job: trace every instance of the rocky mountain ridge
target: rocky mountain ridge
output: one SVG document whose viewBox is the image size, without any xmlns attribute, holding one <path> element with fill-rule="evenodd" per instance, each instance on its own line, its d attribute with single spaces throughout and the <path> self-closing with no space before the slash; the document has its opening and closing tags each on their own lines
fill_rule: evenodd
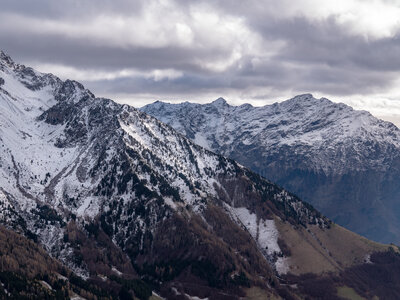
<svg viewBox="0 0 400 300">
<path fill-rule="evenodd" d="M 313 151 L 303 162 L 306 167 L 327 174 L 342 174 L 348 170 L 364 170 L 368 168 L 374 168 L 383 169 L 388 167 L 389 160 L 382 157 L 381 152 L 389 153 L 400 147 L 400 130 L 392 123 L 379 120 L 366 111 L 357 111 L 342 103 L 337 104 L 325 98 L 317 99 L 310 94 L 304 94 L 283 102 L 261 107 L 254 107 L 248 103 L 238 106 L 231 106 L 224 99 L 220 98 L 209 104 L 204 105 L 186 102 L 179 104 L 164 103 L 159 101 L 145 106 L 141 110 L 157 117 L 162 121 L 177 129 L 206 148 L 224 155 L 229 156 L 238 148 L 252 145 L 266 149 L 262 155 L 268 155 L 271 148 L 296 147 L 299 155 L 306 156 L 306 152 Z M 349 148 L 364 160 L 358 159 L 354 155 L 347 158 Z M 386 147 L 380 150 L 373 147 L 381 147 Z M 333 154 L 333 150 L 342 150 Z"/>
<path fill-rule="evenodd" d="M 400 174 L 400 130 L 391 123 L 380 120 L 365 111 L 357 111 L 342 103 L 335 103 L 325 98 L 316 99 L 309 94 L 304 94 L 283 102 L 256 108 L 248 104 L 237 106 L 230 106 L 222 97 L 209 104 L 182 103 L 174 104 L 158 102 L 144 106 L 141 110 L 156 117 L 206 148 L 236 160 L 254 171 L 286 188 L 312 204 L 336 222 L 369 238 L 384 242 L 400 242 L 399 226 L 400 216 L 397 207 L 397 202 L 400 198 L 400 190 L 397 179 Z"/>
</svg>

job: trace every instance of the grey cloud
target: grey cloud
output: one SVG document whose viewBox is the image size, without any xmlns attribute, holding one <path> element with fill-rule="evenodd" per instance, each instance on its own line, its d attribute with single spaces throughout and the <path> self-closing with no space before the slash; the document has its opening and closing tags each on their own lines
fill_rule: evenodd
<svg viewBox="0 0 400 300">
<path fill-rule="evenodd" d="M 113 14 L 127 14 L 132 15 L 140 13 L 142 10 L 144 1 L 120 0 L 116 1 L 110 0 L 82 1 L 78 0 L 64 0 L 60 1 L 48 0 L 2 0 L 1 5 L 1 11 L 4 13 L 12 13 L 20 15 L 33 16 L 51 19 L 69 18 L 78 19 L 83 17 L 88 18 L 100 14 Z"/>
<path fill-rule="evenodd" d="M 157 82 L 151 78 L 133 77 L 120 78 L 104 81 L 87 83 L 88 86 L 96 90 L 101 90 L 108 94 L 119 93 L 131 94 L 150 93 L 157 95 L 188 95 L 192 91 L 194 99 L 197 93 L 203 93 L 207 91 L 213 91 L 219 95 L 232 90 L 242 91 L 254 88 L 268 87 L 273 91 L 275 95 L 279 95 L 279 91 L 293 90 L 299 93 L 314 91 L 343 96 L 354 94 L 356 92 L 363 94 L 374 92 L 379 88 L 389 87 L 392 80 L 375 73 L 360 73 L 355 70 L 348 70 L 345 72 L 340 68 L 333 68 L 325 66 L 318 66 L 310 70 L 306 68 L 299 68 L 295 70 L 289 67 L 282 67 L 280 63 L 269 62 L 268 64 L 263 66 L 262 70 L 254 72 L 250 70 L 238 72 L 234 70 L 229 70 L 223 77 L 219 74 L 212 74 L 184 73 L 183 76 L 175 79 L 164 79 Z"/>
<path fill-rule="evenodd" d="M 91 82 L 85 83 L 100 93 L 149 93 L 164 94 L 195 93 L 211 91 L 235 90 L 239 93 L 244 90 L 267 87 L 275 91 L 319 92 L 334 95 L 366 94 L 390 88 L 396 79 L 400 66 L 400 41 L 399 37 L 368 40 L 363 37 L 352 34 L 333 17 L 317 21 L 301 16 L 292 18 L 276 17 L 290 2 L 284 1 L 279 4 L 275 1 L 223 1 L 203 2 L 213 6 L 215 13 L 244 19 L 244 24 L 261 36 L 267 51 L 269 44 L 280 40 L 285 46 L 272 56 L 252 55 L 244 53 L 243 57 L 223 72 L 216 72 L 204 67 L 198 61 L 219 61 L 229 56 L 232 50 L 230 46 L 188 47 L 171 45 L 163 47 L 121 47 L 113 44 L 101 45 L 91 38 L 84 39 L 46 33 L 32 34 L 16 31 L 5 31 L 0 28 L 0 48 L 5 50 L 18 61 L 60 64 L 77 68 L 104 71 L 112 71 L 129 68 L 145 71 L 157 69 L 174 69 L 182 72 L 182 77 L 155 81 L 147 77 L 118 78 L 114 80 Z M 101 14 L 133 15 L 143 13 L 144 5 L 142 1 L 113 1 L 109 0 L 91 1 L 31 1 L 25 0 L 17 1 L 7 0 L 2 2 L 2 12 L 51 19 L 89 18 Z M 188 12 L 192 2 L 178 0 L 182 12 Z M 259 61 L 256 66 L 253 61 L 255 57 Z"/>
<path fill-rule="evenodd" d="M 113 80 L 103 80 L 95 82 L 88 82 L 86 85 L 91 88 L 96 89 L 103 87 L 105 93 L 110 94 L 117 93 L 130 94 L 153 93 L 156 95 L 171 95 L 186 94 L 194 91 L 201 92 L 205 90 L 213 89 L 216 90 L 225 89 L 229 87 L 229 80 L 225 78 L 217 76 L 185 75 L 176 79 L 165 79 L 157 81 L 151 78 L 135 77 L 118 78 Z"/>
<path fill-rule="evenodd" d="M 278 38 L 283 39 L 287 42 L 287 46 L 283 50 L 276 59 L 300 62 L 306 64 L 323 63 L 331 66 L 356 67 L 366 70 L 374 70 L 391 71 L 400 69 L 400 58 L 398 54 L 400 49 L 400 40 L 397 36 L 392 38 L 386 38 L 375 40 L 368 40 L 361 36 L 350 35 L 343 26 L 339 25 L 333 17 L 326 20 L 315 23 L 303 18 L 293 18 L 295 19 L 258 25 L 260 32 L 268 38 Z"/>
<path fill-rule="evenodd" d="M 393 84 L 397 77 L 396 71 L 400 71 L 400 58 L 399 54 L 400 41 L 398 37 L 381 39 L 369 41 L 362 37 L 348 34 L 342 26 L 338 25 L 333 17 L 317 23 L 298 17 L 290 20 L 273 20 L 269 22 L 261 21 L 254 17 L 251 21 L 253 27 L 268 40 L 279 39 L 285 42 L 285 47 L 271 59 L 276 62 L 276 67 L 286 69 L 276 76 L 294 89 L 325 92 L 331 94 L 342 95 L 359 93 L 363 94 L 375 91 L 379 88 L 383 89 L 388 88 Z M 269 75 L 270 63 L 267 63 L 266 72 L 259 72 L 258 76 Z"/>
<path fill-rule="evenodd" d="M 0 44 L 6 45 L 2 48 L 17 60 L 28 62 L 38 62 L 60 64 L 81 68 L 113 71 L 125 68 L 135 68 L 141 70 L 165 69 L 170 68 L 187 71 L 195 71 L 201 73 L 208 72 L 193 62 L 193 58 L 202 59 L 214 59 L 223 58 L 229 52 L 218 49 L 186 49 L 179 47 L 149 48 L 141 47 L 119 48 L 112 45 L 100 47 L 90 41 L 82 39 L 72 39 L 67 37 L 56 35 L 20 35 L 18 40 L 11 34 L 0 31 Z"/>
</svg>

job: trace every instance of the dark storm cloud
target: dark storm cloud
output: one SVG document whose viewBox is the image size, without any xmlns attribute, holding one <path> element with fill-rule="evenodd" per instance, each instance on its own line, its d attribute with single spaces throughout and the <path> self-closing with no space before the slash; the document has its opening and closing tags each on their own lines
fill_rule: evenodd
<svg viewBox="0 0 400 300">
<path fill-rule="evenodd" d="M 225 51 L 206 49 L 197 49 L 189 50 L 178 47 L 171 46 L 163 48 L 155 48 L 137 47 L 128 49 L 110 45 L 101 46 L 91 43 L 84 39 L 74 39 L 52 34 L 39 36 L 27 34 L 20 34 L 21 39 L 16 40 L 14 34 L 4 33 L 0 31 L 0 43 L 5 45 L 3 48 L 6 52 L 12 55 L 15 60 L 60 64 L 79 68 L 92 69 L 107 70 L 111 71 L 123 68 L 136 68 L 142 70 L 147 70 L 171 68 L 188 71 L 205 72 L 205 70 L 192 62 L 193 57 L 202 58 L 202 59 L 223 57 L 226 53 Z M 25 48 L 29 44 L 29 49 Z"/>
<path fill-rule="evenodd" d="M 154 93 L 158 95 L 188 93 L 195 95 L 204 91 L 241 91 L 267 88 L 275 91 L 316 92 L 342 96 L 373 93 L 389 89 L 396 83 L 400 69 L 400 39 L 396 34 L 371 38 L 361 34 L 355 34 L 353 29 L 340 22 L 336 14 L 319 18 L 312 18 L 306 14 L 285 15 L 290 7 L 290 1 L 196 1 L 174 1 L 172 8 L 166 14 L 172 15 L 167 21 L 162 13 L 154 19 L 160 23 L 150 21 L 139 28 L 135 20 L 147 20 L 156 6 L 169 5 L 169 1 L 72 1 L 32 1 L 26 0 L 16 1 L 6 0 L 1 3 L 0 36 L 0 46 L 18 61 L 28 64 L 43 65 L 50 64 L 72 67 L 78 70 L 96 72 L 117 72 L 123 69 L 137 70 L 134 76 L 114 76 L 111 80 L 87 78 L 86 83 L 98 93 L 119 94 Z M 211 15 L 217 15 L 222 21 L 212 28 L 206 28 L 208 20 L 202 23 L 193 14 L 193 5 L 207 8 Z M 118 39 L 108 32 L 107 24 L 100 17 L 106 17 L 106 22 L 114 19 L 121 24 L 112 29 L 126 30 L 126 35 Z M 179 76 L 156 79 L 149 75 L 153 70 L 175 70 Z M 179 27 L 181 31 L 171 36 L 171 43 L 167 39 L 175 22 L 189 25 Z M 85 27 L 92 19 L 94 23 L 89 30 Z M 231 22 L 226 30 L 222 28 L 225 22 Z M 247 40 L 253 41 L 255 46 L 247 46 Z M 138 32 L 144 32 L 144 36 L 135 37 Z M 145 36 L 148 29 L 151 36 Z"/>
</svg>

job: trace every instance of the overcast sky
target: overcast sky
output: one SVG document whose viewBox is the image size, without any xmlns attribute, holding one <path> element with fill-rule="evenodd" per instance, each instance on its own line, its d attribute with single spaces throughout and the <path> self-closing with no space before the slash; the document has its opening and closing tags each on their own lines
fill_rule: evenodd
<svg viewBox="0 0 400 300">
<path fill-rule="evenodd" d="M 111 0 L 0 0 L 0 48 L 13 57 L 15 61 L 32 66 L 43 72 L 51 72 L 63 79 L 70 78 L 80 81 L 97 95 L 138 106 L 157 100 L 209 102 L 221 96 L 233 104 L 248 103 L 262 105 L 287 99 L 302 93 L 311 93 L 316 97 L 327 97 L 334 101 L 347 103 L 358 109 L 364 109 L 387 119 L 400 120 L 400 0 L 269 0 L 227 1 Z"/>
</svg>

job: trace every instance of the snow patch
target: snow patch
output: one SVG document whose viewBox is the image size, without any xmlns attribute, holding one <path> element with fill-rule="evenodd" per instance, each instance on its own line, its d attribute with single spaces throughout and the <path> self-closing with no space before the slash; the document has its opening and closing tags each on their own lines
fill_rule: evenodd
<svg viewBox="0 0 400 300">
<path fill-rule="evenodd" d="M 289 270 L 289 258 L 282 256 L 282 252 L 278 244 L 279 233 L 274 220 L 270 220 L 258 219 L 255 213 L 251 213 L 248 209 L 244 207 L 234 208 L 225 203 L 225 206 L 231 217 L 235 221 L 245 227 L 256 242 L 259 248 L 269 261 L 274 264 L 278 274 L 286 274 Z"/>
<path fill-rule="evenodd" d="M 83 202 L 81 206 L 77 209 L 77 215 L 80 216 L 87 216 L 91 218 L 92 219 L 99 213 L 100 209 L 99 205 L 99 201 L 98 197 L 88 196 L 86 197 L 85 197 Z"/>
<path fill-rule="evenodd" d="M 73 294 L 70 299 L 73 300 L 86 300 L 86 298 L 84 298 L 76 294 Z"/>
<path fill-rule="evenodd" d="M 229 206 L 229 210 L 240 222 L 249 232 L 254 239 L 262 250 L 266 251 L 268 255 L 273 255 L 276 253 L 280 253 L 281 251 L 278 244 L 278 240 L 279 234 L 275 224 L 275 220 L 265 220 L 261 219 L 257 220 L 257 217 L 255 213 L 251 213 L 247 208 L 243 207 L 237 208 L 233 208 Z"/>
<path fill-rule="evenodd" d="M 114 267 L 113 265 L 111 270 L 117 274 L 119 276 L 121 276 L 123 273 L 118 270 L 115 266 Z"/>
<path fill-rule="evenodd" d="M 53 289 L 50 284 L 45 281 L 41 280 L 40 282 L 42 285 L 43 286 L 48 289 L 48 290 L 53 291 Z"/>
<path fill-rule="evenodd" d="M 175 209 L 173 210 L 177 209 L 177 204 L 169 197 L 164 197 L 164 202 L 173 209 Z"/>
<path fill-rule="evenodd" d="M 162 300 L 166 300 L 166 299 L 162 297 L 154 291 L 152 291 L 152 295 L 157 298 Z"/>
<path fill-rule="evenodd" d="M 275 220 L 260 220 L 259 222 L 258 231 L 259 229 L 258 236 L 258 242 L 260 246 L 260 247 L 264 247 L 269 255 L 273 255 L 275 253 L 279 253 L 281 250 L 279 246 L 277 241 L 278 241 L 279 234 L 275 224 Z"/>
<path fill-rule="evenodd" d="M 200 298 L 196 296 L 191 296 L 185 293 L 185 296 L 190 300 L 208 300 L 208 298 Z"/>
<path fill-rule="evenodd" d="M 371 260 L 371 254 L 367 254 L 366 256 L 365 254 L 364 261 L 367 265 L 368 264 L 373 264 Z"/>
<path fill-rule="evenodd" d="M 276 270 L 279 275 L 286 274 L 289 272 L 290 268 L 290 264 L 289 262 L 290 258 L 288 257 L 278 257 L 277 261 L 275 262 L 275 266 Z"/>
<path fill-rule="evenodd" d="M 207 139 L 207 138 L 200 133 L 196 133 L 195 135 L 194 142 L 199 145 L 206 149 L 211 150 L 211 146 L 210 148 L 209 143 Z"/>
</svg>

